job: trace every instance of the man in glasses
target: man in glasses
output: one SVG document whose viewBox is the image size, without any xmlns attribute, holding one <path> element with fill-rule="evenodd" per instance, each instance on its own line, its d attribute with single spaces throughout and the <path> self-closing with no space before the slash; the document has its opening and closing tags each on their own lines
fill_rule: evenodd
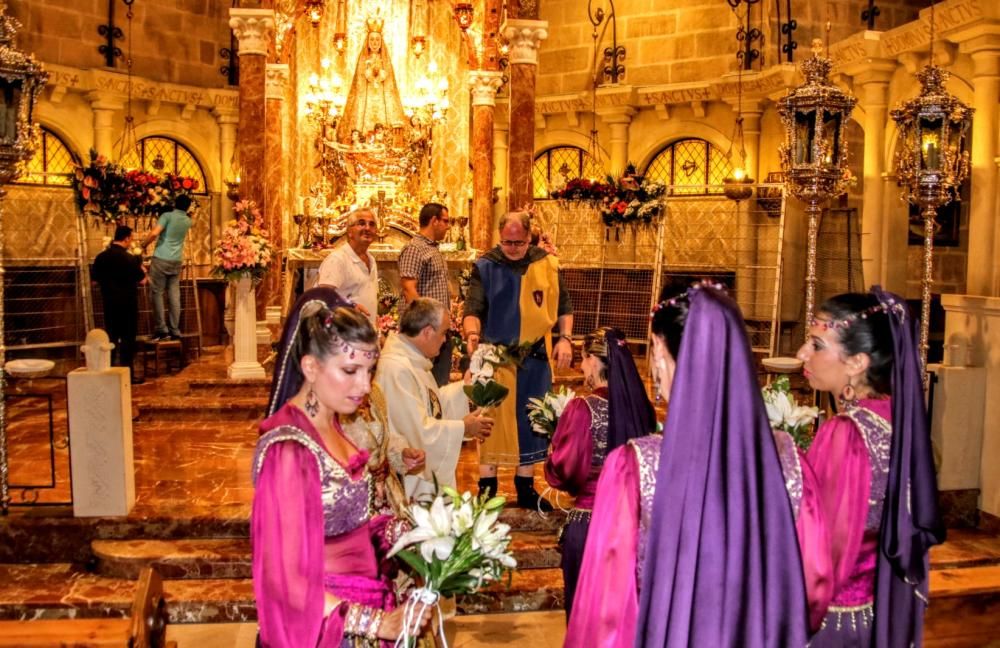
<svg viewBox="0 0 1000 648">
<path fill-rule="evenodd" d="M 528 398 L 540 398 L 551 388 L 552 378 L 550 362 L 559 368 L 569 367 L 573 354 L 571 340 L 573 321 L 572 306 L 568 292 L 563 285 L 556 258 L 538 247 L 530 245 L 531 217 L 526 211 L 507 213 L 499 222 L 500 243 L 475 262 L 465 305 L 463 331 L 471 354 L 481 342 L 506 345 L 532 344 L 522 364 L 497 373 L 497 380 L 510 389 L 509 395 L 494 411 L 494 426 L 491 436 L 480 445 L 480 492 L 497 493 L 497 464 L 516 465 L 515 485 L 520 507 L 552 510 L 551 504 L 540 497 L 533 485 L 534 464 L 545 461 L 547 440 L 533 433 L 527 417 Z M 552 331 L 557 324 L 557 335 L 553 341 Z"/>
<path fill-rule="evenodd" d="M 446 262 L 438 247 L 450 228 L 451 222 L 447 208 L 441 204 L 432 202 L 424 205 L 419 214 L 419 232 L 402 248 L 398 262 L 403 300 L 408 305 L 419 297 L 433 298 L 442 304 L 450 315 L 451 303 L 448 282 L 448 271 Z M 449 381 L 451 367 L 452 341 L 449 335 L 445 340 L 433 362 L 432 372 L 438 386 L 446 385 Z"/>
<path fill-rule="evenodd" d="M 378 270 L 375 258 L 368 250 L 376 235 L 377 225 L 373 212 L 368 208 L 360 208 L 349 213 L 347 221 L 346 242 L 337 246 L 322 262 L 319 269 L 318 285 L 333 285 L 341 296 L 354 304 L 374 325 L 377 311 Z"/>
</svg>

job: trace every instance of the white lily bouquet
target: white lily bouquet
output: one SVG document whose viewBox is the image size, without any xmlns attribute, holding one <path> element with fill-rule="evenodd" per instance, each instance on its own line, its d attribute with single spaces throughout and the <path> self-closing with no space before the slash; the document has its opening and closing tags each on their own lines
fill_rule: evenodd
<svg viewBox="0 0 1000 648">
<path fill-rule="evenodd" d="M 537 434 L 551 439 L 557 426 L 558 421 L 569 402 L 577 395 L 564 385 L 557 390 L 550 390 L 541 398 L 529 398 L 527 407 L 528 411 L 528 417 L 532 430 Z"/>
<path fill-rule="evenodd" d="M 484 409 L 497 406 L 505 399 L 509 392 L 508 388 L 495 380 L 494 376 L 497 368 L 509 363 L 503 348 L 497 345 L 481 343 L 477 347 L 470 360 L 469 368 L 472 378 L 472 383 L 463 387 L 468 398 L 477 406 Z"/>
<path fill-rule="evenodd" d="M 787 376 L 779 376 L 769 385 L 761 389 L 771 428 L 784 430 L 790 434 L 797 445 L 804 450 L 807 450 L 812 441 L 812 426 L 819 413 L 819 408 L 815 407 L 799 405 L 791 393 L 789 380 Z"/>
<path fill-rule="evenodd" d="M 449 487 L 444 487 L 430 504 L 415 503 L 409 508 L 415 526 L 397 541 L 389 553 L 389 557 L 396 556 L 418 576 L 421 586 L 411 591 L 404 613 L 404 629 L 400 641 L 409 635 L 408 630 L 416 625 L 427 607 L 437 605 L 440 597 L 474 592 L 491 582 L 498 581 L 517 565 L 508 549 L 511 539 L 509 525 L 497 522 L 506 498 L 480 496 L 475 498 L 468 492 L 461 494 Z M 447 646 L 442 625 L 439 629 L 442 642 Z"/>
</svg>

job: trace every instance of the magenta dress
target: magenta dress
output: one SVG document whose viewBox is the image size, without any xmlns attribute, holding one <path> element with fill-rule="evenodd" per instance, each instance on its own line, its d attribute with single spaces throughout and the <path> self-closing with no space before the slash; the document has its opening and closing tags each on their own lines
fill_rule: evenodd
<svg viewBox="0 0 1000 648">
<path fill-rule="evenodd" d="M 634 644 L 638 611 L 638 595 L 642 580 L 642 571 L 651 520 L 651 513 L 663 435 L 651 434 L 631 441 L 609 453 L 597 484 L 590 526 L 564 645 L 568 648 L 583 646 L 598 648 L 631 648 Z"/>
<path fill-rule="evenodd" d="M 890 399 L 864 399 L 821 425 L 808 453 L 802 454 L 785 434 L 777 434 L 776 439 L 796 520 L 809 605 L 810 627 L 815 633 L 810 642 L 810 648 L 841 646 L 864 647 L 872 645 L 874 589 L 879 535 L 888 475 L 892 434 Z"/>
<path fill-rule="evenodd" d="M 251 521 L 252 565 L 261 641 L 264 646 L 276 648 L 329 647 L 368 645 L 362 637 L 345 634 L 345 620 L 350 602 L 389 611 L 396 605 L 389 577 L 380 571 L 379 555 L 383 555 L 390 538 L 386 537 L 388 517 L 371 517 L 373 485 L 365 466 L 369 454 L 361 449 L 352 455 L 347 465 L 341 465 L 330 454 L 306 415 L 288 402 L 261 424 L 263 435 L 258 442 L 252 466 L 255 489 Z M 324 604 L 326 592 L 343 601 L 334 611 L 324 618 Z"/>
<path fill-rule="evenodd" d="M 554 488 L 567 492 L 575 498 L 574 508 L 569 513 L 566 525 L 562 532 L 562 554 L 561 567 L 563 571 L 566 613 L 569 618 L 585 546 L 598 480 L 607 455 L 608 437 L 608 389 L 602 386 L 586 397 L 576 397 L 569 402 L 560 418 L 552 440 L 551 453 L 545 463 L 544 471 L 547 482 Z"/>
</svg>

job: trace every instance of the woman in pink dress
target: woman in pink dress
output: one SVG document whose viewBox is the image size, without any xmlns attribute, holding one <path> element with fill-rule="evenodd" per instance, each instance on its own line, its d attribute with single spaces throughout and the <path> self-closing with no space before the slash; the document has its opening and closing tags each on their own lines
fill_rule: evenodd
<svg viewBox="0 0 1000 648">
<path fill-rule="evenodd" d="M 821 424 L 807 453 L 800 454 L 787 434 L 776 433 L 797 524 L 807 590 L 813 647 L 911 646 L 921 644 L 923 614 L 927 599 L 927 550 L 945 538 L 937 512 L 937 495 L 916 346 L 906 305 L 899 297 L 876 288 L 869 294 L 848 293 L 831 298 L 819 308 L 798 356 L 804 363 L 804 374 L 813 388 L 833 394 L 838 400 L 838 414 Z"/>
<path fill-rule="evenodd" d="M 567 405 L 553 434 L 552 451 L 545 464 L 545 478 L 552 487 L 568 492 L 576 499 L 562 533 L 562 569 L 564 577 L 566 613 L 569 618 L 579 570 L 583 556 L 598 479 L 607 454 L 631 440 L 649 434 L 655 430 L 655 413 L 622 332 L 617 329 L 604 327 L 585 337 L 582 350 L 583 359 L 581 366 L 587 386 L 593 391 L 589 394 L 572 399 Z"/>
<path fill-rule="evenodd" d="M 351 308 L 328 309 L 322 301 L 309 300 L 288 320 L 282 366 L 276 371 L 275 382 L 285 381 L 291 365 L 303 381 L 298 390 L 261 424 L 262 433 L 251 465 L 255 487 L 251 521 L 253 576 L 262 646 L 277 648 L 375 646 L 396 640 L 403 628 L 403 608 L 397 606 L 388 566 L 381 558 L 402 529 L 390 516 L 373 516 L 373 477 L 367 470 L 368 452 L 355 446 L 343 432 L 340 417 L 354 413 L 365 401 L 377 356 L 376 333 L 367 319 Z"/>
</svg>

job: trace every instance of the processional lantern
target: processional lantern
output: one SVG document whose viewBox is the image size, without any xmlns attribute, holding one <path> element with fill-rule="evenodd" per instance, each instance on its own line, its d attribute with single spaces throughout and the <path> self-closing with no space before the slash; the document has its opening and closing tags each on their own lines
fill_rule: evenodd
<svg viewBox="0 0 1000 648">
<path fill-rule="evenodd" d="M 0 90 L 2 105 L 0 116 L 0 201 L 5 194 L 4 185 L 12 181 L 19 175 L 22 163 L 30 158 L 34 151 L 37 140 L 37 128 L 33 122 L 33 110 L 38 96 L 48 77 L 41 64 L 31 55 L 16 49 L 13 43 L 14 37 L 20 25 L 16 19 L 6 14 L 6 4 L 0 1 Z M 0 510 L 5 516 L 10 506 L 6 414 L 4 402 L 6 389 L 5 370 L 0 369 Z M 0 253 L 0 368 L 5 365 L 3 318 L 3 257 Z M 0 225 L 3 219 L 0 213 Z"/>
<path fill-rule="evenodd" d="M 847 122 L 857 101 L 853 96 L 834 85 L 829 79 L 832 63 L 831 59 L 824 55 L 822 40 L 814 39 L 812 49 L 813 55 L 802 64 L 801 68 L 805 81 L 778 102 L 778 112 L 785 130 L 785 142 L 779 146 L 779 157 L 787 188 L 790 194 L 806 203 L 808 226 L 805 308 L 806 327 L 813 318 L 815 303 L 817 241 L 822 202 L 846 192 L 853 179 L 848 167 L 848 144 L 846 134 Z"/>
<path fill-rule="evenodd" d="M 894 158 L 894 172 L 902 192 L 902 199 L 920 208 L 924 224 L 924 242 L 920 342 L 920 348 L 925 384 L 929 330 L 933 258 L 933 242 L 938 208 L 958 199 L 961 184 L 968 176 L 970 168 L 969 153 L 966 149 L 966 137 L 974 110 L 944 89 L 950 73 L 933 64 L 933 4 L 931 22 L 931 61 L 917 76 L 921 84 L 921 94 L 899 105 L 889 113 L 899 127 Z"/>
</svg>

